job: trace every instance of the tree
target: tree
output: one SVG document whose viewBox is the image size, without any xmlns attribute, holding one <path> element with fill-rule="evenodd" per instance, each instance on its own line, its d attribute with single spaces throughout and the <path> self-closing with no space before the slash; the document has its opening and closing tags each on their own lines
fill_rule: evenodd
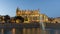
<svg viewBox="0 0 60 34">
<path fill-rule="evenodd" d="M 2 16 L 0 14 L 0 24 L 2 21 Z"/>
<path fill-rule="evenodd" d="M 10 22 L 10 17 L 11 16 L 7 15 L 3 17 L 5 18 L 4 19 L 6 23 Z"/>
<path fill-rule="evenodd" d="M 51 22 L 55 19 L 51 17 L 52 18 L 48 18 L 49 21 Z"/>
<path fill-rule="evenodd" d="M 17 21 L 18 19 L 19 23 L 23 23 L 24 22 L 24 18 L 21 16 L 15 16 L 14 18 L 16 23 L 16 19 Z"/>
</svg>

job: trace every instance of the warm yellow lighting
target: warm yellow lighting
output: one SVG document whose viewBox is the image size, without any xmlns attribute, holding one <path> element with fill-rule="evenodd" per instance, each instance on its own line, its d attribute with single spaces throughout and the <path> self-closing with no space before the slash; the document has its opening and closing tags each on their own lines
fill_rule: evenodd
<svg viewBox="0 0 60 34">
<path fill-rule="evenodd" d="M 15 28 L 12 29 L 12 34 L 15 34 Z"/>
<path fill-rule="evenodd" d="M 23 16 L 24 19 L 26 15 L 28 20 L 26 21 L 23 22 L 25 23 L 29 23 L 27 22 L 35 21 L 39 22 L 40 21 L 40 17 L 44 19 L 41 20 L 44 22 L 49 20 L 45 18 L 47 18 L 48 17 L 44 14 L 40 14 L 39 10 L 20 10 L 16 12 L 18 13 L 17 16 Z M 15 21 L 18 23 L 20 21 Z"/>
<path fill-rule="evenodd" d="M 18 18 L 16 21 L 16 23 L 20 23 L 21 22 Z"/>
</svg>

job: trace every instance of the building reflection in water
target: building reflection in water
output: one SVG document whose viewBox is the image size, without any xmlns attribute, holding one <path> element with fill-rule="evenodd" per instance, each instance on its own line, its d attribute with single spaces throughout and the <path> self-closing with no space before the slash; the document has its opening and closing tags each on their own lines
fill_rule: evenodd
<svg viewBox="0 0 60 34">
<path fill-rule="evenodd" d="M 0 29 L 0 34 L 42 34 L 42 30 L 39 28 L 22 28 L 24 29 L 20 28 L 13 28 L 11 29 Z M 48 29 L 47 29 L 43 32 L 46 34 L 60 34 L 60 30 Z"/>
<path fill-rule="evenodd" d="M 24 28 L 23 30 L 23 34 L 40 34 L 40 28 Z"/>
<path fill-rule="evenodd" d="M 19 28 L 15 28 L 11 29 L 0 29 L 0 34 L 40 34 L 40 30 L 41 32 L 40 28 L 25 28 L 21 29 L 23 28 L 17 29 Z"/>
<path fill-rule="evenodd" d="M 57 30 L 53 29 L 48 29 L 50 30 L 46 30 L 46 34 L 60 34 L 60 30 L 56 29 Z"/>
</svg>

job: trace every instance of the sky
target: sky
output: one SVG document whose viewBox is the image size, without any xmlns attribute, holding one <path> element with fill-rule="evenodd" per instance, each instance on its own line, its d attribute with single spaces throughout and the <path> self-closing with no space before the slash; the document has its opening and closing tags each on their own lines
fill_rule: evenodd
<svg viewBox="0 0 60 34">
<path fill-rule="evenodd" d="M 16 16 L 16 10 L 18 6 L 21 10 L 26 10 L 24 9 L 29 10 L 27 9 L 32 10 L 38 10 L 39 8 L 40 13 L 45 14 L 49 17 L 60 17 L 60 0 L 0 0 L 0 15 L 7 15 L 12 16 Z"/>
</svg>

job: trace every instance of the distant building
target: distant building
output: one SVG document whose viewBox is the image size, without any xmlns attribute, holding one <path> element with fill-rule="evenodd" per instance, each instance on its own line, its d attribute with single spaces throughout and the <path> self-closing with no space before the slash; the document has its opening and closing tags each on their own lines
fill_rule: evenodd
<svg viewBox="0 0 60 34">
<path fill-rule="evenodd" d="M 60 23 L 60 17 L 56 17 L 58 18 L 54 18 L 54 23 Z"/>
<path fill-rule="evenodd" d="M 48 16 L 44 14 L 40 14 L 40 17 L 43 18 L 39 20 L 43 22 L 48 22 Z"/>
<path fill-rule="evenodd" d="M 16 10 L 16 16 L 22 16 L 24 19 L 24 23 L 35 23 L 44 22 L 48 22 L 48 16 L 44 14 L 40 14 L 40 11 L 38 10 L 20 10 L 18 7 Z M 42 34 L 41 31 L 43 31 L 39 28 L 30 28 L 32 29 L 28 28 L 23 28 L 23 34 Z"/>
<path fill-rule="evenodd" d="M 40 21 L 44 22 L 48 22 L 48 16 L 44 14 L 40 14 L 40 11 L 38 10 L 19 10 L 19 8 L 17 8 L 16 12 L 16 16 L 21 16 L 25 18 L 25 19 L 24 23 L 28 23 L 35 22 L 40 22 Z M 43 19 L 40 19 L 41 18 Z"/>
<path fill-rule="evenodd" d="M 48 18 L 48 23 L 60 23 L 60 17 L 55 17 L 57 18 Z"/>
</svg>

